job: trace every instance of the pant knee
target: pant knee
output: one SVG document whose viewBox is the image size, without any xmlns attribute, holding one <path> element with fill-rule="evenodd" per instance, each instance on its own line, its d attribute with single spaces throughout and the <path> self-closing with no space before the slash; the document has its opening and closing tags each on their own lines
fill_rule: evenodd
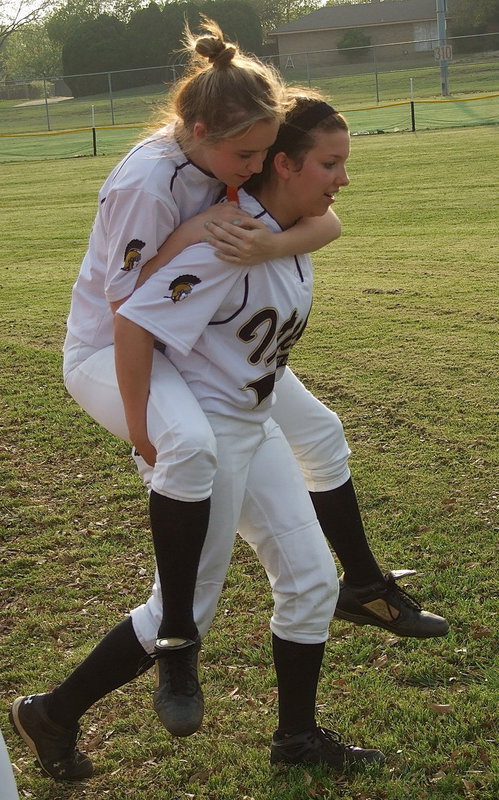
<svg viewBox="0 0 499 800">
<path fill-rule="evenodd" d="M 339 591 L 339 583 L 335 563 L 330 555 L 312 570 L 304 570 L 299 583 L 299 591 L 274 594 L 275 604 L 270 626 L 273 633 L 281 638 L 305 644 L 322 642 L 328 638 L 329 626 L 334 613 Z"/>
<path fill-rule="evenodd" d="M 152 473 L 151 482 L 151 487 L 157 492 L 175 499 L 186 501 L 200 501 L 210 496 L 217 465 L 217 456 L 216 439 L 208 423 L 204 426 L 196 426 L 188 429 L 179 446 L 172 450 L 170 441 L 164 441 L 160 438 L 157 444 L 157 460 Z"/>
<path fill-rule="evenodd" d="M 351 452 L 345 437 L 343 426 L 341 420 L 335 412 L 330 411 L 327 420 L 327 424 L 322 427 L 320 431 L 312 431 L 308 445 L 298 456 L 298 460 L 309 491 L 326 491 L 336 488 L 346 482 L 350 476 L 348 462 Z"/>
<path fill-rule="evenodd" d="M 327 640 L 329 633 L 329 626 L 334 613 L 337 597 L 337 592 L 334 585 L 326 588 L 319 595 L 315 595 L 313 603 L 308 604 L 297 613 L 290 616 L 281 613 L 276 609 L 271 619 L 270 625 L 272 632 L 280 638 L 303 644 L 316 644 Z"/>
</svg>

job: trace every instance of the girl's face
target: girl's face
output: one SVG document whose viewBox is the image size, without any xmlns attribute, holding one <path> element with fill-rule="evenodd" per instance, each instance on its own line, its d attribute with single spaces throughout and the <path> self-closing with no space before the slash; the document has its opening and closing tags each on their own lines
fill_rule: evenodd
<svg viewBox="0 0 499 800">
<path fill-rule="evenodd" d="M 331 204 L 335 202 L 335 195 L 341 187 L 349 185 L 349 178 L 345 167 L 350 151 L 350 137 L 348 132 L 343 130 L 336 130 L 331 132 L 317 132 L 314 136 L 316 143 L 313 149 L 307 152 L 299 169 L 291 169 L 288 182 L 288 195 L 292 204 L 294 217 L 311 216 L 323 216 Z"/>
<path fill-rule="evenodd" d="M 232 138 L 223 139 L 213 144 L 205 144 L 206 129 L 203 123 L 196 123 L 194 127 L 194 138 L 197 143 L 192 152 L 192 161 L 202 169 L 211 173 L 223 183 L 229 186 L 241 186 L 252 174 L 261 172 L 268 149 L 274 142 L 278 132 L 279 124 L 277 120 L 257 121 L 245 134 Z"/>
</svg>

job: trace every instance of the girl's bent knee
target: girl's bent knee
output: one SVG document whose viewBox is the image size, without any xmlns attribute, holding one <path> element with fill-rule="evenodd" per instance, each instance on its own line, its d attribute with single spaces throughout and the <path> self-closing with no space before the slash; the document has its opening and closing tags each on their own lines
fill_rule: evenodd
<svg viewBox="0 0 499 800">
<path fill-rule="evenodd" d="M 185 442 L 173 452 L 159 450 L 151 481 L 152 488 L 157 492 L 178 500 L 189 501 L 197 501 L 205 499 L 211 495 L 213 482 L 217 467 L 216 446 L 216 439 L 212 434 L 202 441 L 198 439 Z"/>
</svg>

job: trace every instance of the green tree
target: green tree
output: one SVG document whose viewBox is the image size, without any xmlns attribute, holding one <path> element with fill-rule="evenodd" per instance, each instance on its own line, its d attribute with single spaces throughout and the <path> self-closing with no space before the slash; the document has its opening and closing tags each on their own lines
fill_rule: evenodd
<svg viewBox="0 0 499 800">
<path fill-rule="evenodd" d="M 449 3 L 448 12 L 448 33 L 450 37 L 456 37 L 452 43 L 457 52 L 471 52 L 496 49 L 499 47 L 499 36 L 481 36 L 483 34 L 499 32 L 499 0 L 453 0 Z"/>
<path fill-rule="evenodd" d="M 344 54 L 348 60 L 357 61 L 358 59 L 367 55 L 371 44 L 371 39 L 362 29 L 348 29 L 338 43 L 338 51 L 344 51 Z"/>
<path fill-rule="evenodd" d="M 264 35 L 265 36 L 271 32 L 277 27 L 295 19 L 303 16 L 317 9 L 323 5 L 322 0 L 250 0 L 252 6 L 256 11 L 259 18 Z"/>
<path fill-rule="evenodd" d="M 147 0 L 112 0 L 112 13 L 119 19 L 126 22 L 130 19 L 132 15 L 147 3 Z"/>
<path fill-rule="evenodd" d="M 230 40 L 238 43 L 241 48 L 247 52 L 261 54 L 263 34 L 259 18 L 254 8 L 244 0 L 208 0 L 199 8 L 206 16 L 218 22 L 226 37 Z"/>
<path fill-rule="evenodd" d="M 76 28 L 84 22 L 94 19 L 103 14 L 109 14 L 125 22 L 144 4 L 144 0 L 65 0 L 54 5 L 52 11 L 47 20 L 47 28 L 50 38 L 63 45 Z"/>
<path fill-rule="evenodd" d="M 182 70 L 182 66 L 187 60 L 187 56 L 183 49 L 184 47 L 183 43 L 185 24 L 187 23 L 192 30 L 195 30 L 200 20 L 200 5 L 193 0 L 193 2 L 169 2 L 164 5 L 162 11 L 166 29 L 168 33 L 168 43 L 169 57 L 167 63 L 173 66 L 167 70 L 166 79 L 173 80 L 179 77 Z"/>
<path fill-rule="evenodd" d="M 451 0 L 448 5 L 449 29 L 467 30 L 472 33 L 496 32 L 499 28 L 499 0 Z"/>
<path fill-rule="evenodd" d="M 182 46 L 185 25 L 186 23 L 193 28 L 199 23 L 200 15 L 200 3 L 195 1 L 184 0 L 180 2 L 167 2 L 163 5 L 162 12 L 169 35 L 170 44 L 169 49 L 171 54 L 179 50 Z"/>
<path fill-rule="evenodd" d="M 39 20 L 46 12 L 51 7 L 53 0 L 19 0 L 15 4 L 9 0 L 0 0 L 0 48 L 11 35 L 23 27 Z"/>
<path fill-rule="evenodd" d="M 40 79 L 45 75 L 50 76 L 60 74 L 62 65 L 61 58 L 61 47 L 50 40 L 43 24 L 33 24 L 24 26 L 9 36 L 2 54 L 5 73 L 10 78 L 21 78 L 25 80 Z"/>
<path fill-rule="evenodd" d="M 90 75 L 85 73 L 104 73 L 122 69 L 127 65 L 128 51 L 125 23 L 110 15 L 105 14 L 83 23 L 71 34 L 62 50 L 62 60 L 65 79 L 75 97 L 106 92 L 107 88 L 107 79 L 105 75 Z M 125 82 L 124 76 L 113 76 L 113 87 L 122 88 Z"/>
<path fill-rule="evenodd" d="M 56 8 L 46 21 L 46 28 L 49 36 L 54 42 L 58 42 L 63 47 L 78 27 L 88 21 L 97 19 L 98 16 L 103 13 L 103 4 L 102 0 L 68 0 L 64 4 Z"/>
<path fill-rule="evenodd" d="M 302 17 L 319 8 L 323 5 L 322 0 L 248 0 L 258 14 L 264 36 L 266 36 L 281 25 L 284 25 L 294 19 Z"/>
<path fill-rule="evenodd" d="M 336 5 L 357 4 L 382 2 L 385 0 L 329 0 L 323 5 Z"/>
<path fill-rule="evenodd" d="M 132 68 L 163 66 L 169 62 L 172 45 L 178 41 L 170 32 L 163 11 L 155 2 L 151 2 L 147 7 L 136 10 L 131 16 L 126 27 L 127 50 L 128 50 L 127 67 Z M 165 75 L 158 69 L 147 71 L 143 70 L 129 76 L 131 84 L 142 85 L 157 83 L 164 79 Z"/>
</svg>

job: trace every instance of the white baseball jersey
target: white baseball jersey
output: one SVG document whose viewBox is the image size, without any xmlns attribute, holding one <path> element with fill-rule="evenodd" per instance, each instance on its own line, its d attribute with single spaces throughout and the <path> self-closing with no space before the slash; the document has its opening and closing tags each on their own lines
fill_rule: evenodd
<svg viewBox="0 0 499 800">
<path fill-rule="evenodd" d="M 166 346 L 165 353 L 184 378 L 205 412 L 212 412 L 241 419 L 251 418 L 255 423 L 269 417 L 275 381 L 284 370 L 290 349 L 302 334 L 310 311 L 313 279 L 311 261 L 308 255 L 287 257 L 273 260 L 245 269 L 228 265 L 217 258 L 212 247 L 203 243 L 190 247 L 155 274 L 122 305 L 118 312 L 150 332 Z M 255 198 L 240 190 L 240 206 L 262 221 L 273 231 L 281 231 L 280 226 Z"/>
<path fill-rule="evenodd" d="M 71 307 L 67 325 L 70 333 L 86 344 L 99 348 L 111 344 L 113 340 L 113 325 L 109 302 L 121 300 L 132 293 L 142 265 L 155 255 L 161 245 L 180 224 L 216 202 L 220 197 L 223 187 L 219 180 L 197 167 L 188 159 L 174 140 L 173 129 L 169 126 L 136 146 L 112 171 L 99 192 L 98 208 L 86 253 L 77 279 L 73 287 Z"/>
</svg>

